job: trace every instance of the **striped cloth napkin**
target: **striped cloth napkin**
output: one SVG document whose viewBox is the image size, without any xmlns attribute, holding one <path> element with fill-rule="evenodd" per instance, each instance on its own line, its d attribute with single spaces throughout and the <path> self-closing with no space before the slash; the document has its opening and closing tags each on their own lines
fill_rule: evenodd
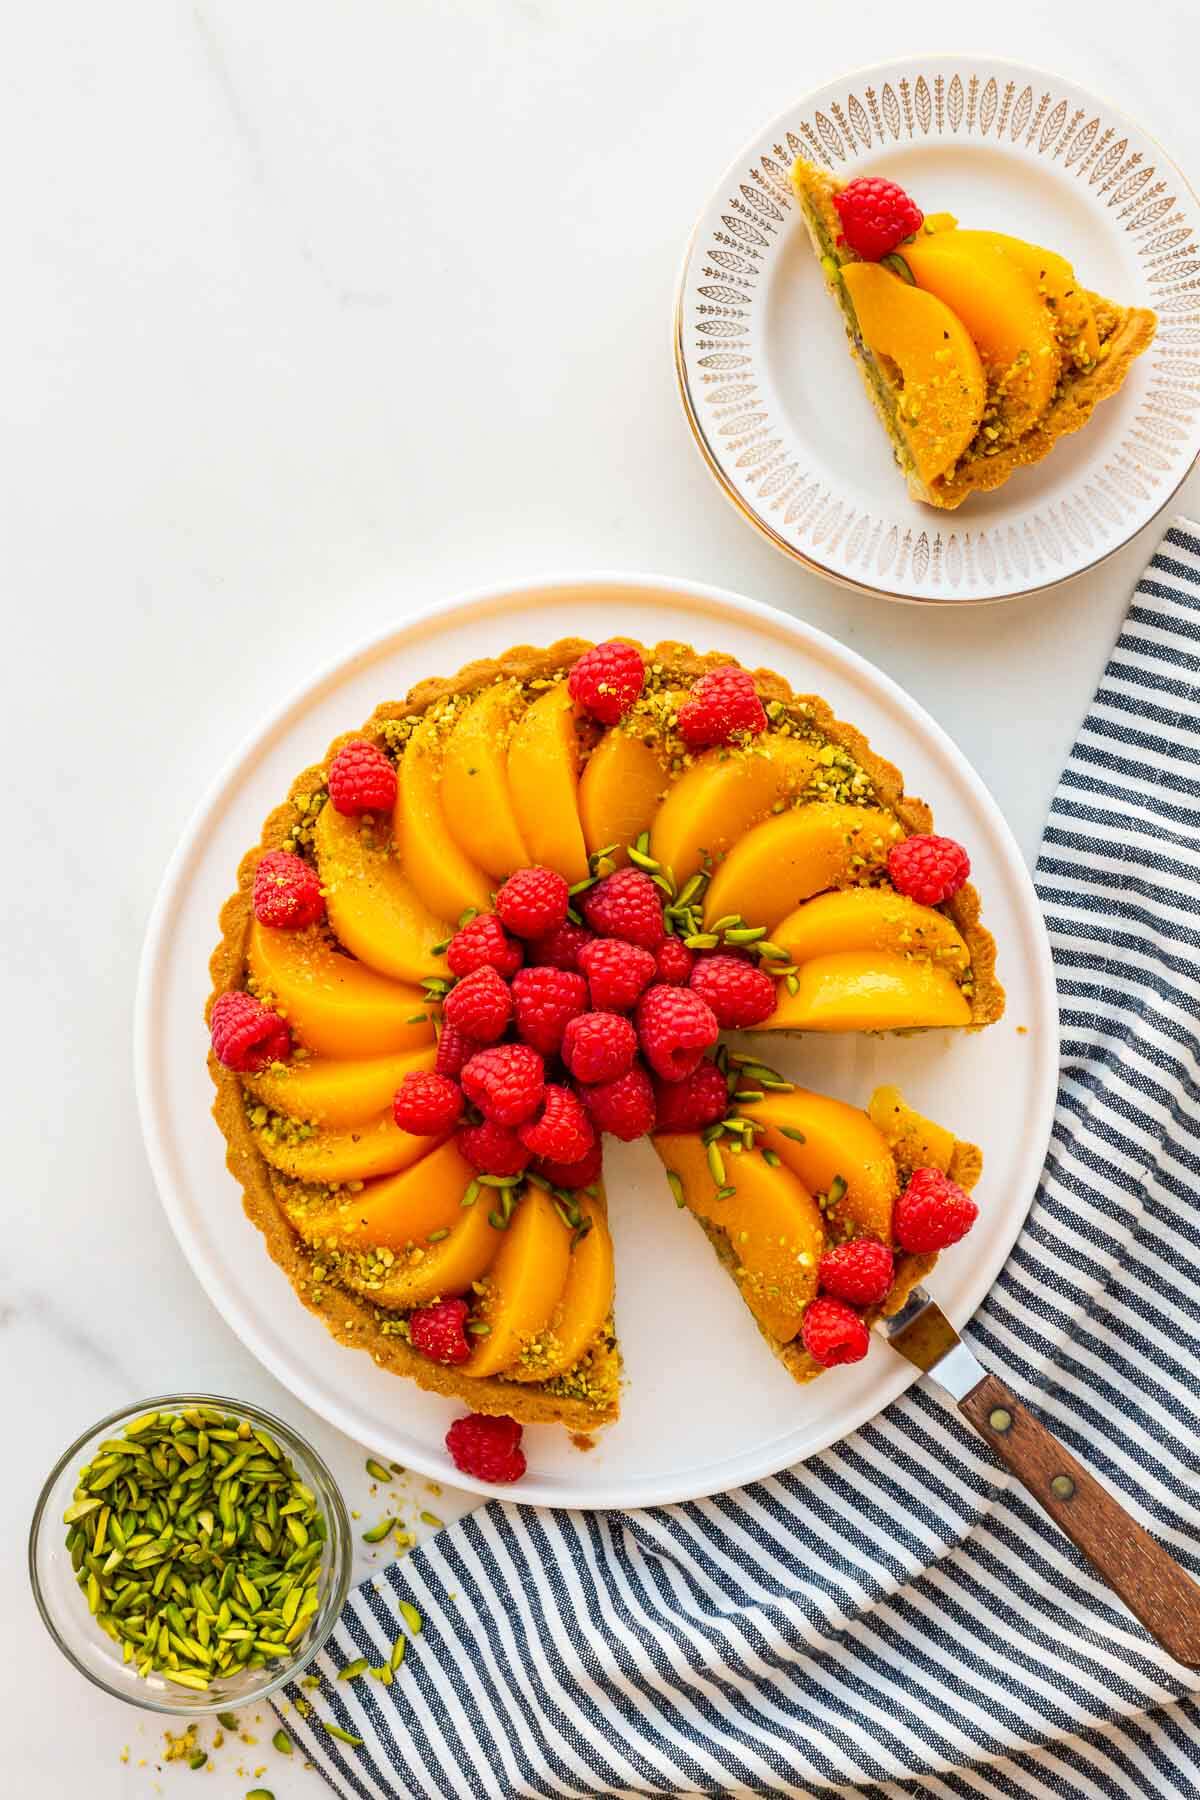
<svg viewBox="0 0 1200 1800">
<path fill-rule="evenodd" d="M 556 1512 L 491 1502 L 357 1589 L 315 1669 L 317 1688 L 289 1688 L 288 1728 L 340 1797 L 725 1796 L 1040 1796 L 1062 1800 L 1200 1795 L 1200 1681 L 1162 1654 L 934 1388 L 919 1384 L 871 1424 L 800 1468 L 713 1500 L 635 1513 Z M 966 1336 L 976 1350 L 1200 1577 L 1200 1050 L 1200 526 L 1176 518 L 1149 564 L 1054 798 L 1036 873 L 1056 960 L 1062 1024 L 1062 1072 L 1052 1143 L 1027 1228 Z M 361 1654 L 381 1663 L 401 1625 L 399 1598 L 413 1600 L 425 1618 L 394 1686 L 334 1680 L 336 1670 Z M 325 1720 L 363 1740 L 360 1749 L 328 1735 Z"/>
</svg>

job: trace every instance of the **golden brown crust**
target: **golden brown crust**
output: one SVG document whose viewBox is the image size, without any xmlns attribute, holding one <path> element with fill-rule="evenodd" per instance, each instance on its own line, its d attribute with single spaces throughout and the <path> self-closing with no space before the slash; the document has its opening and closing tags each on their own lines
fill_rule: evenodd
<svg viewBox="0 0 1200 1800">
<path fill-rule="evenodd" d="M 994 491 L 1017 471 L 1043 461 L 1061 438 L 1082 429 L 1099 403 L 1119 391 L 1135 358 L 1151 344 L 1158 323 L 1154 311 L 1142 308 L 1125 308 L 1090 291 L 1086 294 L 1094 309 L 1112 319 L 1115 325 L 1102 344 L 1102 359 L 1089 370 L 1066 373 L 1053 403 L 1034 428 L 992 456 L 972 458 L 929 485 L 921 480 L 909 460 L 902 470 L 913 498 L 942 509 L 956 509 L 974 492 Z M 847 184 L 831 174 L 798 158 L 792 178 L 816 255 L 823 256 L 817 225 L 836 239 L 842 227 L 831 196 Z M 849 347 L 889 438 L 896 444 L 899 432 L 852 337 Z M 825 270 L 826 287 L 841 307 L 845 304 L 837 276 Z"/>
<path fill-rule="evenodd" d="M 244 1211 L 262 1234 L 270 1256 L 288 1277 L 299 1298 L 341 1343 L 367 1350 L 379 1366 L 414 1379 L 423 1388 L 467 1401 L 474 1410 L 510 1415 L 525 1423 L 556 1422 L 571 1430 L 590 1430 L 617 1417 L 617 1347 L 598 1346 L 597 1389 L 613 1397 L 608 1404 L 545 1391 L 534 1384 L 475 1378 L 429 1362 L 393 1332 L 381 1332 L 376 1309 L 365 1299 L 329 1284 L 318 1303 L 309 1292 L 309 1261 L 284 1213 L 271 1171 L 258 1152 L 244 1111 L 241 1081 L 210 1056 L 209 1067 L 217 1092 L 212 1112 L 227 1141 L 227 1166 L 242 1187 Z M 341 733 L 328 747 L 323 762 L 308 766 L 292 783 L 287 800 L 267 815 L 259 845 L 245 854 L 238 868 L 238 887 L 220 912 L 221 938 L 209 961 L 213 987 L 206 1013 L 219 994 L 243 984 L 254 872 L 263 853 L 289 843 L 291 830 L 304 817 L 296 802 L 324 788 L 329 759 L 354 737 L 379 738 L 384 723 L 422 713 L 448 697 L 469 693 L 500 679 L 545 680 L 562 672 L 592 645 L 589 640 L 567 638 L 544 648 L 518 645 L 499 658 L 474 661 L 449 678 L 425 677 L 402 700 L 381 703 L 361 728 Z M 930 830 L 933 816 L 925 802 L 905 794 L 900 771 L 877 754 L 859 730 L 837 719 L 821 697 L 796 695 L 778 673 L 761 667 L 752 671 L 762 697 L 804 707 L 818 733 L 845 749 L 866 772 L 878 796 L 910 833 Z M 985 1025 L 1002 1014 L 1005 995 L 995 979 L 995 943 L 979 919 L 979 895 L 967 885 L 946 908 L 970 947 L 975 983 L 971 1025 Z M 687 644 L 667 640 L 650 649 L 629 638 L 648 663 L 690 680 L 733 660 L 724 652 L 699 653 Z M 908 1263 L 920 1263 L 909 1284 L 924 1274 L 929 1259 L 901 1259 L 896 1283 L 906 1276 Z M 809 1379 L 821 1369 L 815 1365 L 796 1379 Z M 778 1353 L 791 1365 L 786 1346 Z"/>
</svg>

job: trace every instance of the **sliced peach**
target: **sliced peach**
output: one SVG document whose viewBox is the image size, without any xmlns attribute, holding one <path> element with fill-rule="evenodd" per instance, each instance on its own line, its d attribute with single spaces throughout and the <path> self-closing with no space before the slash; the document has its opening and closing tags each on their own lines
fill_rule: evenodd
<svg viewBox="0 0 1200 1800">
<path fill-rule="evenodd" d="M 888 887 L 846 889 L 817 896 L 795 910 L 772 931 L 772 938 L 798 963 L 838 950 L 882 950 L 925 959 L 944 967 L 961 970 L 969 964 L 969 949 L 949 917 L 922 905 Z"/>
<path fill-rule="evenodd" d="M 993 244 L 1030 276 L 1046 304 L 1054 314 L 1054 327 L 1059 337 L 1076 351 L 1082 351 L 1084 363 L 1093 363 L 1100 354 L 1100 340 L 1091 301 L 1067 259 L 1054 250 L 1043 250 L 1040 245 L 1026 243 L 1024 238 L 1009 237 L 1004 231 L 962 231 L 959 237 L 974 238 Z"/>
<path fill-rule="evenodd" d="M 800 739 L 776 735 L 749 749 L 717 748 L 699 755 L 673 786 L 656 815 L 651 834 L 651 853 L 681 886 L 701 868 L 706 853 L 715 861 L 757 821 L 765 817 L 776 803 L 802 791 L 817 764 L 820 747 Z"/>
<path fill-rule="evenodd" d="M 954 1157 L 956 1142 L 954 1133 L 915 1112 L 904 1100 L 898 1088 L 891 1086 L 880 1086 L 873 1094 L 869 1103 L 870 1118 L 890 1147 L 897 1162 L 904 1168 L 933 1167 L 947 1172 Z"/>
<path fill-rule="evenodd" d="M 852 950 L 827 953 L 800 966 L 795 995 L 780 987 L 776 1009 L 759 1030 L 824 1031 L 882 1031 L 936 1027 L 955 1027 L 970 1024 L 970 1005 L 948 970 L 890 953 Z"/>
<path fill-rule="evenodd" d="M 351 1128 L 318 1130 L 312 1135 L 276 1133 L 270 1125 L 254 1129 L 255 1144 L 266 1161 L 282 1172 L 306 1183 L 321 1184 L 368 1179 L 402 1170 L 426 1155 L 438 1142 L 437 1138 L 409 1134 L 396 1127 L 390 1108 L 378 1117 Z"/>
<path fill-rule="evenodd" d="M 903 835 L 897 820 L 883 810 L 822 801 L 793 807 L 754 826 L 735 843 L 709 883 L 705 901 L 705 921 L 736 913 L 752 925 L 764 925 L 770 930 L 803 901 L 824 890 L 848 884 L 869 868 L 883 865 L 890 844 Z"/>
<path fill-rule="evenodd" d="M 432 1069 L 436 1051 L 431 1047 L 413 1051 L 396 1052 L 372 1058 L 332 1059 L 318 1058 L 271 1067 L 259 1074 L 243 1077 L 246 1089 L 276 1113 L 334 1128 L 355 1125 L 372 1119 L 389 1106 L 395 1091 L 407 1073 Z"/>
<path fill-rule="evenodd" d="M 988 234 L 953 230 L 933 235 L 921 234 L 901 251 L 919 288 L 936 295 L 957 315 L 975 343 L 992 384 L 1002 383 L 1005 417 L 1015 434 L 1027 429 L 1046 411 L 1057 383 L 1061 361 L 1052 318 L 1032 274 L 988 239 Z"/>
<path fill-rule="evenodd" d="M 441 1298 L 462 1295 L 488 1272 L 499 1253 L 502 1235 L 488 1223 L 488 1209 L 483 1198 L 472 1207 L 462 1211 L 448 1238 L 428 1248 L 418 1244 L 392 1256 L 390 1263 L 373 1254 L 360 1262 L 352 1256 L 339 1272 L 345 1284 L 387 1310 L 407 1310 Z"/>
<path fill-rule="evenodd" d="M 585 844 L 589 854 L 615 845 L 614 861 L 625 862 L 624 848 L 650 829 L 660 804 L 672 781 L 667 759 L 658 747 L 629 732 L 613 728 L 598 742 L 585 767 L 578 788 L 578 806 Z"/>
<path fill-rule="evenodd" d="M 895 1162 L 886 1138 L 863 1110 L 827 1096 L 799 1088 L 786 1093 L 772 1093 L 742 1109 L 755 1123 L 767 1126 L 766 1132 L 756 1135 L 756 1144 L 774 1152 L 810 1192 L 827 1196 L 840 1178 L 846 1192 L 830 1207 L 830 1229 L 851 1227 L 854 1234 L 871 1236 L 886 1244 L 891 1242 L 892 1216 L 898 1185 Z"/>
<path fill-rule="evenodd" d="M 520 686 L 512 680 L 495 683 L 481 691 L 457 718 L 445 744 L 441 796 L 444 814 L 450 830 L 460 848 L 494 878 L 500 879 L 517 869 L 528 866 L 531 860 L 518 827 L 507 776 L 508 748 L 514 719 L 521 705 Z"/>
<path fill-rule="evenodd" d="M 816 1293 L 818 1264 L 826 1240 L 822 1214 L 808 1189 L 788 1167 L 770 1167 L 759 1155 L 749 1152 L 726 1158 L 726 1184 L 736 1191 L 721 1199 L 699 1134 L 655 1135 L 653 1145 L 666 1169 L 678 1177 L 686 1205 L 698 1218 L 723 1233 L 729 1249 L 728 1264 L 746 1303 L 763 1328 L 779 1341 L 788 1342 L 800 1331 L 803 1312 Z"/>
<path fill-rule="evenodd" d="M 912 286 L 877 263 L 860 262 L 843 265 L 840 274 L 852 301 L 862 336 L 872 351 L 898 373 L 898 414 L 919 476 L 927 485 L 946 473 L 972 441 L 982 421 L 987 395 L 986 377 L 980 355 L 967 327 L 941 297 Z"/>
<path fill-rule="evenodd" d="M 613 1248 L 603 1201 L 579 1192 L 575 1202 L 591 1227 L 571 1252 L 569 1268 L 562 1295 L 536 1351 L 507 1371 L 512 1379 L 522 1381 L 544 1381 L 570 1371 L 597 1339 L 612 1311 L 614 1287 L 614 1265 Z"/>
<path fill-rule="evenodd" d="M 418 983 L 428 977 L 447 974 L 444 956 L 434 955 L 434 947 L 448 938 L 453 926 L 429 911 L 406 874 L 391 835 L 391 821 L 382 817 L 367 825 L 360 817 L 341 814 L 329 803 L 319 813 L 313 837 L 330 923 L 342 944 L 367 965 L 398 980 Z"/>
<path fill-rule="evenodd" d="M 289 1021 L 302 1045 L 317 1054 L 332 1057 L 361 1057 L 419 1047 L 435 1039 L 427 1001 L 420 989 L 404 986 L 335 951 L 317 927 L 299 933 L 265 927 L 252 922 L 246 959 L 255 979 Z"/>
<path fill-rule="evenodd" d="M 427 1244 L 430 1232 L 450 1232 L 462 1219 L 462 1198 L 474 1174 L 452 1137 L 399 1174 L 366 1183 L 357 1194 L 340 1193 L 326 1206 L 315 1208 L 305 1203 L 284 1206 L 290 1221 L 302 1237 L 340 1248 L 403 1250 L 416 1244 Z"/>
<path fill-rule="evenodd" d="M 442 796 L 443 743 L 436 718 L 428 713 L 414 730 L 405 747 L 401 763 L 393 827 L 394 839 L 401 847 L 405 870 L 425 906 L 438 917 L 455 921 L 466 909 L 486 910 L 490 905 L 490 885 L 480 868 L 465 855 L 449 832 Z"/>
<path fill-rule="evenodd" d="M 508 777 L 519 829 L 534 864 L 556 870 L 571 883 L 587 879 L 587 852 L 578 806 L 579 758 L 574 707 L 564 681 L 538 694 L 516 725 L 509 748 Z"/>
<path fill-rule="evenodd" d="M 476 1318 L 490 1327 L 486 1336 L 479 1337 L 464 1373 L 483 1377 L 505 1371 L 518 1361 L 525 1346 L 543 1334 L 564 1292 L 571 1259 L 571 1233 L 557 1214 L 550 1194 L 531 1184 L 524 1191 L 506 1231 L 498 1234 L 502 1241 Z"/>
</svg>

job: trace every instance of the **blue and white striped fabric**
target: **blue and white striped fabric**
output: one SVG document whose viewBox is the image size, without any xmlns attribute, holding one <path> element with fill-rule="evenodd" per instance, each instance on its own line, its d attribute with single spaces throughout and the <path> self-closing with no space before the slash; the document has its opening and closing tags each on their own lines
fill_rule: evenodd
<svg viewBox="0 0 1200 1800">
<path fill-rule="evenodd" d="M 307 1721 L 289 1708 L 286 1725 L 341 1797 L 787 1795 L 1097 1797 L 1200 1796 L 1200 1682 L 1161 1653 L 936 1392 L 920 1385 L 862 1431 L 801 1468 L 711 1501 L 630 1514 L 558 1513 L 491 1503 L 356 1591 L 320 1664 Z M 1197 1115 L 1200 913 L 1200 527 L 1177 519 L 1151 560 L 1054 799 L 1036 874 L 1056 961 L 1063 1031 L 1062 1077 L 1051 1148 L 1029 1225 L 968 1335 L 981 1359 L 1024 1396 L 1195 1574 L 1200 1575 L 1200 1126 Z M 399 1626 L 397 1598 L 412 1599 L 426 1619 L 393 1688 L 334 1682 L 335 1669 L 360 1654 L 381 1662 Z M 359 1750 L 329 1738 L 318 1721 L 330 1719 L 365 1740 Z"/>
</svg>

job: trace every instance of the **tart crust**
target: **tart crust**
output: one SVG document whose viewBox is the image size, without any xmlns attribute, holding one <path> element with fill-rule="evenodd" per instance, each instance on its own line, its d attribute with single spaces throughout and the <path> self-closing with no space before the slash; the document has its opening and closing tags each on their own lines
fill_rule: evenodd
<svg viewBox="0 0 1200 1800">
<path fill-rule="evenodd" d="M 311 1293 L 310 1260 L 281 1205 L 287 1184 L 259 1155 L 244 1109 L 241 1079 L 209 1054 L 209 1069 L 217 1092 L 212 1112 L 227 1142 L 226 1165 L 243 1190 L 243 1208 L 303 1304 L 321 1319 L 338 1342 L 368 1351 L 379 1366 L 414 1380 L 421 1388 L 460 1399 L 479 1412 L 510 1415 L 524 1423 L 554 1423 L 584 1433 L 618 1417 L 621 1360 L 610 1329 L 590 1350 L 586 1382 L 562 1377 L 562 1387 L 466 1376 L 459 1369 L 433 1364 L 394 1332 L 380 1329 L 389 1317 L 361 1296 L 329 1284 L 317 1300 Z M 297 802 L 325 787 L 328 763 L 341 746 L 357 737 L 377 738 L 384 723 L 423 713 L 446 698 L 469 693 L 498 680 L 543 681 L 564 672 L 592 643 L 567 637 L 545 648 L 518 645 L 499 658 L 470 662 L 451 678 L 428 677 L 417 683 L 404 700 L 381 703 L 361 729 L 343 732 L 329 745 L 324 759 L 295 777 L 286 800 L 266 817 L 259 845 L 247 852 L 239 864 L 237 889 L 220 912 L 221 937 L 209 961 L 212 986 L 205 1017 L 220 994 L 243 983 L 252 910 L 252 886 L 258 862 L 266 852 L 284 847 L 302 814 Z M 761 668 L 751 671 L 762 698 L 803 709 L 819 735 L 845 749 L 869 777 L 879 802 L 891 810 L 909 834 L 931 830 L 933 819 L 927 803 L 904 792 L 901 771 L 875 753 L 861 731 L 837 719 L 821 697 L 796 694 L 776 672 Z M 1004 1011 L 1004 992 L 995 975 L 995 942 L 981 922 L 977 890 L 967 883 L 945 907 L 969 947 L 974 984 L 970 1030 L 994 1022 Z M 647 662 L 690 681 L 733 660 L 724 652 L 701 653 L 670 639 L 650 649 L 629 638 Z M 881 1310 L 896 1311 L 937 1258 L 900 1257 L 894 1285 Z M 825 1371 L 796 1344 L 772 1346 L 797 1380 L 806 1381 Z M 977 1177 L 981 1160 L 973 1146 L 960 1145 L 963 1169 Z M 965 1172 L 954 1176 L 968 1186 Z"/>
</svg>

